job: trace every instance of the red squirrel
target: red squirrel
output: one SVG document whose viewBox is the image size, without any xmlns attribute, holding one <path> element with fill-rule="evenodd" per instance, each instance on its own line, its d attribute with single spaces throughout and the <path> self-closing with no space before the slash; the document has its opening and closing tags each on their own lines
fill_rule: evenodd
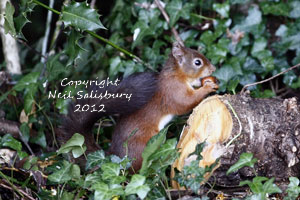
<svg viewBox="0 0 300 200">
<path fill-rule="evenodd" d="M 157 75 L 152 73 L 142 73 L 123 80 L 118 88 L 122 88 L 132 93 L 132 101 L 120 103 L 113 99 L 106 102 L 100 102 L 105 104 L 105 107 L 108 112 L 104 113 L 106 115 L 122 112 L 113 134 L 109 153 L 117 155 L 121 157 L 125 156 L 126 150 L 123 146 L 124 142 L 128 140 L 128 156 L 135 159 L 132 164 L 135 171 L 141 168 L 142 160 L 141 154 L 149 139 L 156 134 L 176 115 L 180 115 L 188 113 L 197 105 L 209 94 L 217 90 L 219 86 L 213 81 L 208 81 L 202 86 L 201 79 L 209 76 L 216 70 L 206 57 L 195 50 L 181 46 L 178 42 L 174 42 L 171 53 L 161 72 Z M 73 113 L 74 106 L 70 106 L 69 113 L 63 125 L 63 134 L 69 138 L 76 132 L 83 134 L 89 151 L 92 151 L 98 148 L 94 141 L 92 134 L 89 133 L 92 126 L 103 114 L 80 113 L 83 115 Z M 130 134 L 135 130 L 137 130 L 134 135 L 129 138 Z"/>
</svg>

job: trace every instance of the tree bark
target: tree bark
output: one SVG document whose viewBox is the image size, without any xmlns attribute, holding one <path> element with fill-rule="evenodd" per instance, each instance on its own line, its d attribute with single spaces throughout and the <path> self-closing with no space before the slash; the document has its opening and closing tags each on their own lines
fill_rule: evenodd
<svg viewBox="0 0 300 200">
<path fill-rule="evenodd" d="M 218 168 L 214 171 L 214 175 L 217 185 L 224 186 L 238 186 L 240 181 L 256 176 L 253 171 L 247 167 L 245 167 L 227 176 L 225 171 L 238 160 L 240 155 L 244 152 L 251 152 L 259 160 L 255 166 L 255 171 L 259 176 L 276 177 L 276 181 L 281 182 L 286 181 L 288 177 L 293 176 L 299 177 L 300 167 L 299 161 L 300 155 L 300 106 L 297 102 L 296 98 L 284 99 L 273 98 L 263 99 L 252 98 L 247 95 L 226 95 L 222 96 L 214 96 L 206 99 L 195 108 L 188 121 L 188 123 L 178 144 L 181 152 L 180 158 L 175 162 L 173 166 L 180 170 L 190 162 L 189 154 L 193 152 L 197 143 L 205 141 L 207 144 L 202 153 L 204 158 L 200 163 L 201 167 L 214 163 L 216 159 L 220 157 Z M 175 182 L 173 182 L 173 187 L 178 188 Z"/>
</svg>

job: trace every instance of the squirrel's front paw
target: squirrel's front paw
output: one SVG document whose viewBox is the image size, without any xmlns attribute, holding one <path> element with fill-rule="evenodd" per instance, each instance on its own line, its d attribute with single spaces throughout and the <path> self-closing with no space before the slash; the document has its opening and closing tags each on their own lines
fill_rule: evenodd
<svg viewBox="0 0 300 200">
<path fill-rule="evenodd" d="M 201 80 L 201 82 L 204 88 L 205 88 L 211 91 L 212 92 L 216 91 L 219 87 L 218 85 L 218 81 L 215 77 L 211 76 L 207 77 L 206 77 Z"/>
</svg>

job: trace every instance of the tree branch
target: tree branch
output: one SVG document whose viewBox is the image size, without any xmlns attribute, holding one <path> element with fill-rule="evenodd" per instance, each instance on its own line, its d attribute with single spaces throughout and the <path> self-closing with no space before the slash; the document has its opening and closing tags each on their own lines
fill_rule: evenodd
<svg viewBox="0 0 300 200">
<path fill-rule="evenodd" d="M 155 0 L 155 3 L 163 15 L 167 23 L 170 25 L 170 19 L 168 15 L 165 10 L 161 4 L 159 0 Z M 183 41 L 174 27 L 171 27 L 171 30 L 177 42 L 178 42 L 182 45 L 180 46 L 184 46 L 184 42 Z"/>
<path fill-rule="evenodd" d="M 247 88 L 251 86 L 257 85 L 260 84 L 267 82 L 283 74 L 296 68 L 300 66 L 300 63 L 299 63 L 295 65 L 275 75 L 267 79 L 257 82 L 249 84 L 246 85 L 242 88 L 241 93 L 244 93 L 246 89 Z"/>
</svg>

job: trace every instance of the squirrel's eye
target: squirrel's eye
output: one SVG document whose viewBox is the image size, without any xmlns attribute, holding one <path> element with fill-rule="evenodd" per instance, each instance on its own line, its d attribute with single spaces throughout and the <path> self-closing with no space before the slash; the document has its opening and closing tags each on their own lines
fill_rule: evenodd
<svg viewBox="0 0 300 200">
<path fill-rule="evenodd" d="M 194 60 L 194 64 L 198 67 L 201 67 L 202 65 L 202 60 L 197 58 L 197 59 Z"/>
</svg>

